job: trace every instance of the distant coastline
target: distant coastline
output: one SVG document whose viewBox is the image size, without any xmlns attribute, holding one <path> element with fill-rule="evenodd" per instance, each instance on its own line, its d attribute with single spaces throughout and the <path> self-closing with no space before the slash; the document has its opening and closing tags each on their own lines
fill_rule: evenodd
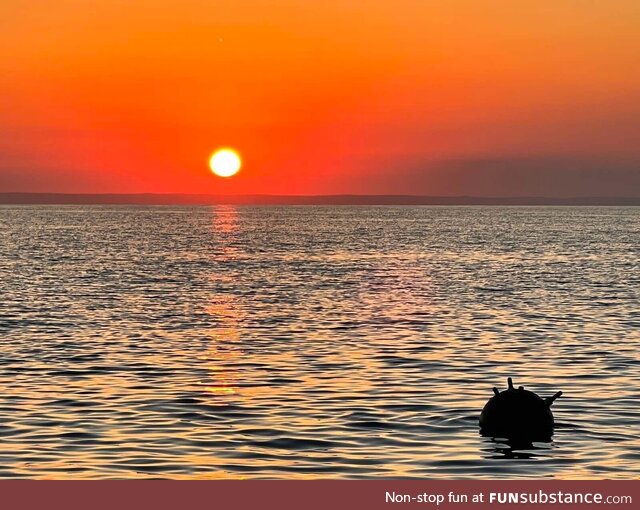
<svg viewBox="0 0 640 510">
<path fill-rule="evenodd" d="M 400 195 L 225 195 L 203 194 L 167 194 L 143 193 L 121 194 L 27 193 L 12 192 L 0 194 L 0 204 L 51 205 L 185 205 L 312 205 L 545 205 L 640 206 L 640 197 L 564 197 L 560 198 L 528 196 L 512 197 L 446 196 Z"/>
</svg>

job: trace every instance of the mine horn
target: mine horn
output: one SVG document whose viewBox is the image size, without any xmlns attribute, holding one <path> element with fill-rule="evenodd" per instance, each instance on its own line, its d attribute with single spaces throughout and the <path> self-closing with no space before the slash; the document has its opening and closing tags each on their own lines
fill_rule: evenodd
<svg viewBox="0 0 640 510">
<path fill-rule="evenodd" d="M 545 401 L 548 407 L 549 407 L 553 404 L 556 399 L 560 397 L 563 393 L 562 391 L 559 391 L 552 396 L 545 399 Z"/>
</svg>

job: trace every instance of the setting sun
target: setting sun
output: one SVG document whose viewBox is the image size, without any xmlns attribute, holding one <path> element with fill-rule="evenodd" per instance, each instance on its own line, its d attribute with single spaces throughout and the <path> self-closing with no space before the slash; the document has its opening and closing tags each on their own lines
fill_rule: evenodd
<svg viewBox="0 0 640 510">
<path fill-rule="evenodd" d="M 213 153 L 209 161 L 210 168 L 215 175 L 222 177 L 230 177 L 236 174 L 240 170 L 241 164 L 241 160 L 239 154 L 232 149 L 224 148 L 225 149 L 220 149 Z"/>
</svg>

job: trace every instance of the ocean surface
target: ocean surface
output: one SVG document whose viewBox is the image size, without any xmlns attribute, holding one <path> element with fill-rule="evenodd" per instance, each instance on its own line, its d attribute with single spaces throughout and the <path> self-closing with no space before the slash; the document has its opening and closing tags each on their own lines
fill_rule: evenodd
<svg viewBox="0 0 640 510">
<path fill-rule="evenodd" d="M 67 478 L 357 478 L 390 477 L 467 478 L 639 478 L 640 467 L 640 208 L 588 207 L 238 207 L 0 206 L 0 477 Z M 479 434 L 477 418 L 494 385 L 504 389 L 507 377 L 546 397 L 562 389 L 564 394 L 553 406 L 557 424 L 553 441 L 519 449 Z"/>
</svg>

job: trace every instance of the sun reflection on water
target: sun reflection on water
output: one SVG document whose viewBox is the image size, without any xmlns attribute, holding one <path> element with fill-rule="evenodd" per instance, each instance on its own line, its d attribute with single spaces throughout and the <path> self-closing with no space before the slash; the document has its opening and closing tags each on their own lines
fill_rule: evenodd
<svg viewBox="0 0 640 510">
<path fill-rule="evenodd" d="M 212 329 L 209 348 L 203 357 L 207 364 L 211 379 L 207 384 L 206 391 L 216 395 L 233 394 L 237 393 L 237 375 L 235 370 L 228 368 L 238 364 L 243 353 L 236 344 L 240 338 L 238 326 L 241 316 L 234 299 L 228 296 L 222 295 L 215 298 L 212 304 L 206 307 L 206 311 L 216 319 L 216 326 Z"/>
<path fill-rule="evenodd" d="M 237 371 L 228 367 L 237 366 L 243 354 L 237 343 L 240 339 L 239 330 L 239 324 L 242 318 L 241 308 L 237 296 L 222 293 L 214 296 L 205 308 L 206 312 L 215 319 L 215 325 L 212 329 L 208 350 L 203 357 L 210 374 L 210 379 L 206 384 L 206 392 L 215 395 L 232 395 L 237 393 Z M 233 246 L 238 229 L 238 214 L 235 206 L 216 206 L 213 211 L 212 228 L 212 235 L 217 244 L 216 257 L 218 261 L 233 261 L 237 254 L 237 249 Z"/>
</svg>

